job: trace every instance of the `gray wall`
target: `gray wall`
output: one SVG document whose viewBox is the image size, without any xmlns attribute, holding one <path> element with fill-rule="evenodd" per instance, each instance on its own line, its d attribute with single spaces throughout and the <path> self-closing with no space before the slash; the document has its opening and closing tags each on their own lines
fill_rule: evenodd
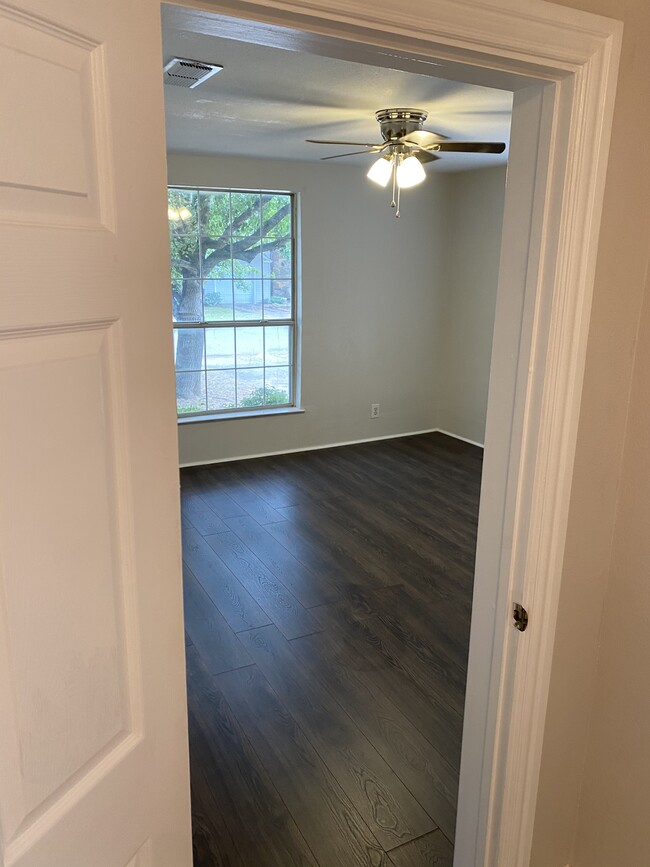
<svg viewBox="0 0 650 867">
<path fill-rule="evenodd" d="M 440 338 L 437 373 L 436 427 L 475 442 L 484 443 L 492 338 L 497 286 L 505 185 L 505 167 L 449 175 L 445 232 L 449 245 L 447 278 L 443 286 L 440 311 Z"/>
<path fill-rule="evenodd" d="M 294 190 L 300 196 L 302 299 L 302 414 L 179 424 L 180 464 L 197 463 L 409 433 L 442 427 L 462 437 L 481 440 L 485 409 L 496 274 L 492 265 L 496 261 L 501 225 L 503 170 L 480 170 L 466 175 L 430 175 L 425 184 L 404 194 L 402 215 L 398 221 L 389 206 L 389 192 L 367 182 L 364 171 L 353 166 L 169 154 L 169 184 Z M 471 363 L 461 363 L 454 340 L 444 330 L 462 331 L 461 315 L 464 308 L 471 317 Z M 480 206 L 494 217 L 488 233 L 482 221 L 465 220 L 461 213 L 466 206 L 472 212 Z M 446 411 L 442 404 L 449 393 L 463 387 L 469 396 Z M 467 250 L 476 251 L 474 268 L 454 266 L 456 256 L 467 257 Z M 463 304 L 455 303 L 455 279 L 462 280 Z M 380 403 L 380 418 L 370 420 L 370 403 Z M 482 283 L 471 288 L 482 303 L 471 303 L 470 278 Z M 454 240 L 453 226 L 459 226 L 464 240 Z M 463 207 L 455 205 L 456 187 L 461 191 Z M 478 256 L 488 255 L 490 267 L 483 267 Z M 456 386 L 446 388 L 445 371 Z M 479 338 L 481 315 L 485 333 Z M 488 202 L 490 193 L 499 201 Z"/>
</svg>

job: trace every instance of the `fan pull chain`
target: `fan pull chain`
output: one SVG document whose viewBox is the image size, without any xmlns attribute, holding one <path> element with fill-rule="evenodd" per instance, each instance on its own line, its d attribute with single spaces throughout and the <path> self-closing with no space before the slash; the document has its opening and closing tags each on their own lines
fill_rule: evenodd
<svg viewBox="0 0 650 867">
<path fill-rule="evenodd" d="M 396 182 L 397 156 L 395 154 L 392 161 L 392 193 L 391 208 L 396 208 L 396 200 L 395 200 Z"/>
<path fill-rule="evenodd" d="M 398 218 L 400 217 L 400 210 L 401 188 L 397 181 L 397 170 L 401 163 L 403 159 L 403 155 L 400 153 L 396 155 L 394 162 L 395 165 L 393 178 L 394 178 L 393 200 L 395 195 L 394 192 L 395 186 L 397 186 L 397 200 L 396 204 L 395 217 Z"/>
</svg>

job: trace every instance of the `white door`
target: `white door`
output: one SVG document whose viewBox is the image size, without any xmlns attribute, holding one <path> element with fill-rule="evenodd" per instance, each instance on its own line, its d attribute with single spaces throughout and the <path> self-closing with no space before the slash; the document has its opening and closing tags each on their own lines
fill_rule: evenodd
<svg viewBox="0 0 650 867">
<path fill-rule="evenodd" d="M 179 556 L 178 487 L 167 257 L 159 15 L 157 0 L 0 0 L 0 862 L 6 867 L 184 867 L 191 863 Z"/>
</svg>

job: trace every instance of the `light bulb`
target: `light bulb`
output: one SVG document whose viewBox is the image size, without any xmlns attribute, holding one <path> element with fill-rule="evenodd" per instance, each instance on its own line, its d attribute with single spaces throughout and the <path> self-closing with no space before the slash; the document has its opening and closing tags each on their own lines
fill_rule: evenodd
<svg viewBox="0 0 650 867">
<path fill-rule="evenodd" d="M 401 188 L 407 188 L 412 187 L 422 182 L 426 176 L 425 172 L 419 160 L 414 156 L 409 156 L 398 165 L 396 172 L 397 185 Z"/>
<path fill-rule="evenodd" d="M 179 216 L 182 221 L 186 221 L 192 217 L 192 213 L 187 207 L 183 207 L 178 212 Z"/>
<path fill-rule="evenodd" d="M 369 179 L 383 187 L 386 187 L 390 179 L 392 172 L 392 158 L 381 157 L 376 161 L 374 162 L 367 173 Z"/>
<path fill-rule="evenodd" d="M 170 207 L 168 207 L 168 220 L 170 221 L 177 222 L 180 218 L 180 216 L 178 212 Z"/>
</svg>

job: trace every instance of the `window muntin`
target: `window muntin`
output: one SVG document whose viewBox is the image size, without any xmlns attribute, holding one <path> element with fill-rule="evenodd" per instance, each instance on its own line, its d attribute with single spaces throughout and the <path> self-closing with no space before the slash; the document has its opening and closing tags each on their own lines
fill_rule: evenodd
<svg viewBox="0 0 650 867">
<path fill-rule="evenodd" d="M 295 406 L 296 310 L 295 251 L 295 197 L 281 192 L 170 187 L 168 196 L 174 333 L 174 352 L 177 387 L 177 412 L 183 418 L 219 413 L 267 410 L 273 408 Z"/>
</svg>

